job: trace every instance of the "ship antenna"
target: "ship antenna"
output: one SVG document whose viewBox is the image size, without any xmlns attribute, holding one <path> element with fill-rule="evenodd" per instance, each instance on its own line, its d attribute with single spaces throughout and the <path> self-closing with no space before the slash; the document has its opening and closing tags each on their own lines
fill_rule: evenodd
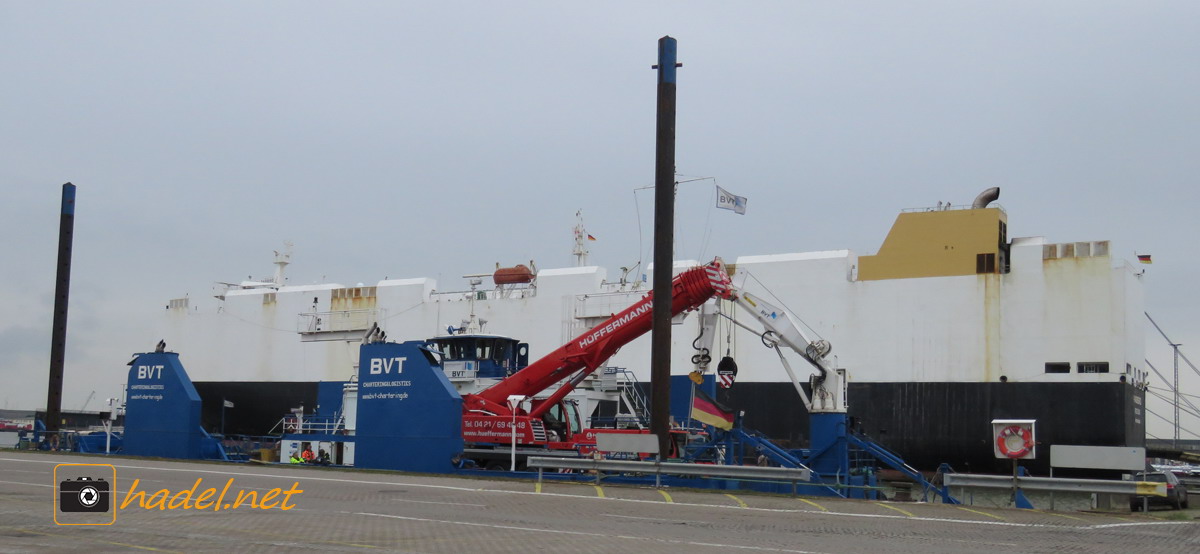
<svg viewBox="0 0 1200 554">
<path fill-rule="evenodd" d="M 586 232 L 583 222 L 582 211 L 578 210 L 576 214 L 577 218 L 577 223 L 574 229 L 574 240 L 575 244 L 573 254 L 576 259 L 575 267 L 581 267 L 587 264 L 588 251 L 586 247 L 586 242 L 589 236 Z"/>
</svg>

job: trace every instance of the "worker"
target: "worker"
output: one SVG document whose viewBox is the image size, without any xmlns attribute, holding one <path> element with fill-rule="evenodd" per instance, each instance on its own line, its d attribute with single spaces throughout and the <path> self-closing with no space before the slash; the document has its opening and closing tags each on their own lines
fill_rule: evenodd
<svg viewBox="0 0 1200 554">
<path fill-rule="evenodd" d="M 292 464 L 299 464 L 303 463 L 303 459 L 300 456 L 298 452 L 294 451 L 291 453 L 290 462 Z"/>
<path fill-rule="evenodd" d="M 306 445 L 301 455 L 303 459 L 304 463 L 313 463 L 315 456 L 311 449 L 311 445 Z"/>
<path fill-rule="evenodd" d="M 316 459 L 316 463 L 323 465 L 330 465 L 331 462 L 329 453 L 322 448 L 320 448 Z"/>
</svg>

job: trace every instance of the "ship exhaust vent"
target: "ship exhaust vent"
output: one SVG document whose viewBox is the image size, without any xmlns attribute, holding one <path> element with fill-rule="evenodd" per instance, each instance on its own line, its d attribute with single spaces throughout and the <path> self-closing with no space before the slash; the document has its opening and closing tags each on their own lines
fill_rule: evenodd
<svg viewBox="0 0 1200 554">
<path fill-rule="evenodd" d="M 985 190 L 976 197 L 972 205 L 972 209 L 981 209 L 986 208 L 988 204 L 998 199 L 1000 192 L 999 187 L 993 187 Z"/>
</svg>

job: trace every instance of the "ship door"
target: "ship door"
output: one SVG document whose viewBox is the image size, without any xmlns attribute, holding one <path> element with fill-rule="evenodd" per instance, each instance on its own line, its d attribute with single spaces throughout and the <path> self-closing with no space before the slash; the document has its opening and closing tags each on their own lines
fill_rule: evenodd
<svg viewBox="0 0 1200 554">
<path fill-rule="evenodd" d="M 522 369 L 529 365 L 529 345 L 526 343 L 519 343 L 517 346 L 517 357 L 516 361 L 517 365 L 516 369 Z"/>
</svg>

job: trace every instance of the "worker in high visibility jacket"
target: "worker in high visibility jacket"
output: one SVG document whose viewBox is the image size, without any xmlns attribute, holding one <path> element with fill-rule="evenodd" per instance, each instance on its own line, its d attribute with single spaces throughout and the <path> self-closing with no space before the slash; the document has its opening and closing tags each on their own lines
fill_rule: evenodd
<svg viewBox="0 0 1200 554">
<path fill-rule="evenodd" d="M 305 446 L 305 448 L 301 455 L 304 463 L 313 463 L 315 456 L 312 451 L 311 446 Z"/>
<path fill-rule="evenodd" d="M 299 464 L 303 463 L 303 459 L 301 458 L 299 452 L 293 451 L 290 456 L 290 464 Z"/>
</svg>

